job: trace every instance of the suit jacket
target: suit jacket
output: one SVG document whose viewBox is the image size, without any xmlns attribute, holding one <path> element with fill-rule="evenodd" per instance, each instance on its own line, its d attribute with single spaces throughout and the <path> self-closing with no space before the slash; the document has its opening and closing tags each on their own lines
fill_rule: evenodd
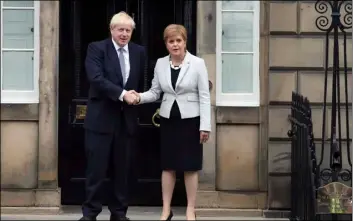
<svg viewBox="0 0 353 221">
<path fill-rule="evenodd" d="M 146 103 L 156 101 L 160 96 L 162 92 L 164 92 L 159 114 L 163 117 L 168 118 L 170 117 L 170 111 L 175 100 L 177 101 L 182 119 L 200 116 L 200 130 L 205 131 L 211 131 L 211 115 L 210 98 L 208 78 L 208 74 L 204 60 L 187 52 L 176 83 L 174 91 L 171 82 L 171 73 L 169 59 L 169 55 L 158 59 L 156 63 L 152 85 L 149 91 L 142 93 L 140 103 Z"/>
<path fill-rule="evenodd" d="M 102 133 L 113 133 L 125 119 L 127 133 L 135 134 L 138 124 L 138 112 L 136 106 L 130 105 L 119 100 L 119 97 L 124 90 L 139 90 L 143 79 L 144 66 L 145 60 L 145 51 L 143 47 L 131 42 L 128 44 L 130 64 L 130 70 L 129 77 L 124 88 L 123 79 L 117 52 L 114 46 L 111 38 L 101 41 L 93 42 L 88 45 L 87 54 L 85 62 L 85 66 L 88 80 L 90 84 L 86 116 L 84 124 L 84 128 Z"/>
</svg>

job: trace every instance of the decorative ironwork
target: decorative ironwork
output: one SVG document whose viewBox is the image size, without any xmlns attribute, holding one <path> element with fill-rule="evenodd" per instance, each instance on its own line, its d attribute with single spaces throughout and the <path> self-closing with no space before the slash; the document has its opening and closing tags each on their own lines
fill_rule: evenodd
<svg viewBox="0 0 353 221">
<path fill-rule="evenodd" d="M 352 188 L 346 185 L 339 182 L 333 182 L 321 187 L 317 191 L 317 214 L 326 214 L 330 213 L 341 214 L 352 214 Z"/>
<path fill-rule="evenodd" d="M 328 16 L 324 15 L 319 16 L 316 20 L 316 27 L 322 31 L 329 32 L 330 32 L 336 27 L 343 31 L 352 27 L 352 2 L 348 0 L 339 1 L 337 0 L 330 1 L 326 0 L 318 0 L 315 5 L 315 9 L 318 13 L 323 14 L 329 13 L 328 12 L 330 8 L 331 12 L 331 20 Z M 345 12 L 343 18 L 341 18 L 341 11 Z"/>
<path fill-rule="evenodd" d="M 349 124 L 348 91 L 348 78 L 347 55 L 347 30 L 352 27 L 352 0 L 346 0 L 341 1 L 335 0 L 331 1 L 325 0 L 318 0 L 315 4 L 315 9 L 320 15 L 315 22 L 317 28 L 326 33 L 325 68 L 324 102 L 323 113 L 322 137 L 321 144 L 321 154 L 320 161 L 318 165 L 319 177 L 324 184 L 331 182 L 335 182 L 340 180 L 345 182 L 352 181 L 351 172 L 352 162 L 351 164 L 350 149 Z M 331 132 L 329 136 L 330 146 L 330 168 L 324 168 L 320 171 L 323 163 L 325 152 L 326 123 L 327 104 L 328 76 L 328 71 L 332 72 L 332 98 L 331 103 L 332 107 L 331 116 Z M 347 158 L 348 164 L 350 165 L 350 169 L 343 169 L 342 148 L 343 148 L 342 141 L 346 140 Z M 330 54 L 329 47 L 331 42 L 333 46 L 332 54 L 332 67 L 329 67 L 329 60 Z M 342 124 L 341 110 L 343 105 L 345 112 L 345 122 Z M 344 103 L 341 100 L 340 88 L 344 88 Z M 340 79 L 343 73 L 344 79 L 344 87 L 340 86 Z M 342 125 L 346 130 L 346 138 L 342 138 Z M 343 61 L 340 61 L 340 55 L 343 55 Z"/>
<path fill-rule="evenodd" d="M 352 200 L 351 192 L 349 196 L 345 194 L 338 195 L 331 192 L 329 206 L 327 213 L 320 211 L 322 202 L 320 198 L 322 188 L 335 184 L 335 186 L 344 185 L 337 182 L 342 182 L 352 184 L 352 175 L 351 177 L 352 166 L 350 150 L 349 113 L 348 100 L 348 77 L 347 54 L 347 30 L 352 28 L 352 4 L 351 0 L 334 0 L 330 1 L 326 0 L 318 0 L 315 5 L 315 9 L 320 15 L 316 20 L 316 27 L 320 30 L 325 32 L 326 43 L 325 47 L 325 74 L 323 118 L 321 146 L 321 153 L 320 160 L 317 166 L 317 172 L 316 177 L 321 187 L 317 190 L 317 211 L 316 216 L 332 220 L 341 220 L 345 217 L 337 214 L 350 214 L 352 212 L 344 208 L 349 206 L 347 202 L 351 204 Z M 329 141 L 330 143 L 329 168 L 322 168 L 325 154 L 326 123 L 328 80 L 328 72 L 332 72 L 331 116 Z M 344 139 L 346 143 L 346 155 L 342 156 L 342 151 L 344 147 L 342 143 Z M 343 168 L 344 157 L 346 159 L 350 168 Z M 345 126 L 346 131 L 346 135 L 345 139 L 342 135 L 342 126 Z M 343 107 L 345 110 L 345 119 L 343 119 L 341 111 Z M 344 86 L 340 86 L 342 74 L 344 78 Z M 344 99 L 341 99 L 341 89 L 344 88 Z M 329 58 L 332 57 L 332 67 L 329 67 Z M 333 46 L 332 52 L 329 50 L 331 43 Z M 352 188 L 350 187 L 350 193 Z"/>
<path fill-rule="evenodd" d="M 316 150 L 314 140 L 313 128 L 311 110 L 310 104 L 308 99 L 293 91 L 292 95 L 291 114 L 289 117 L 291 124 L 291 128 L 288 132 L 288 136 L 292 139 L 291 146 L 291 212 L 292 220 L 315 220 L 316 210 L 315 202 L 316 203 L 315 191 L 319 185 L 317 177 L 317 171 Z"/>
<path fill-rule="evenodd" d="M 351 171 L 347 169 L 342 169 L 344 170 L 339 171 L 337 175 L 337 178 L 340 178 L 341 180 L 346 182 L 351 181 Z M 320 171 L 320 177 L 323 181 L 328 182 L 330 181 L 333 176 L 333 171 L 331 169 L 327 169 L 327 168 Z"/>
<path fill-rule="evenodd" d="M 291 211 L 292 220 L 341 220 L 348 217 L 343 215 L 351 215 L 352 193 L 352 174 L 351 176 L 352 166 L 350 152 L 349 122 L 348 91 L 347 43 L 347 30 L 352 28 L 352 4 L 351 0 L 338 1 L 318 0 L 315 4 L 315 10 L 321 15 L 315 20 L 316 27 L 320 30 L 325 32 L 325 72 L 322 131 L 320 161 L 316 156 L 316 149 L 315 147 L 310 104 L 307 98 L 297 93 L 293 92 L 292 96 L 291 113 L 289 117 L 292 126 L 288 134 L 292 141 L 291 164 L 292 173 L 291 182 Z M 330 141 L 329 168 L 322 168 L 325 154 L 325 142 Z M 326 140 L 326 119 L 327 107 L 331 105 L 331 113 L 330 132 L 329 139 Z M 327 102 L 328 81 L 328 73 L 331 72 L 332 80 L 332 98 L 331 103 Z M 343 156 L 342 152 L 343 148 L 342 142 L 346 143 L 347 154 Z M 347 159 L 349 168 L 343 168 L 343 157 Z M 342 137 L 342 123 L 346 130 L 346 137 Z M 345 110 L 345 119 L 342 120 L 341 113 L 343 107 Z M 341 90 L 344 89 L 344 99 L 341 99 Z M 342 75 L 344 84 L 343 88 L 340 84 Z M 329 68 L 329 58 L 332 58 L 331 64 Z M 333 46 L 332 53 L 330 50 L 331 43 Z M 351 185 L 343 184 L 345 182 Z"/>
</svg>

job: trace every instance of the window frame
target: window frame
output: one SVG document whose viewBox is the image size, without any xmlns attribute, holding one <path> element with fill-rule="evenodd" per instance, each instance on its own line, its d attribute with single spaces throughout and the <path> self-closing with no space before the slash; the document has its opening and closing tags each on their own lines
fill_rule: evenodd
<svg viewBox="0 0 353 221">
<path fill-rule="evenodd" d="M 40 59 L 40 1 L 33 1 L 33 7 L 3 7 L 3 0 L 0 3 L 0 37 L 0 75 L 1 79 L 0 83 L 1 97 L 1 103 L 19 104 L 20 103 L 26 104 L 35 103 L 39 103 L 39 81 Z M 22 49 L 4 48 L 3 45 L 3 12 L 8 9 L 17 10 L 33 10 L 34 14 L 34 31 L 33 35 L 34 41 L 34 45 L 33 49 Z M 33 90 L 3 90 L 3 85 L 2 85 L 4 73 L 2 64 L 3 62 L 3 51 L 33 51 Z"/>
<path fill-rule="evenodd" d="M 256 107 L 260 106 L 260 81 L 259 70 L 260 62 L 259 64 L 260 42 L 260 1 L 252 1 L 254 4 L 254 10 L 222 10 L 222 1 L 216 1 L 216 71 L 216 106 L 223 106 L 246 107 Z M 222 93 L 222 55 L 224 52 L 227 53 L 242 54 L 243 52 L 222 51 L 222 16 L 223 12 L 253 12 L 253 36 L 254 34 L 253 43 L 253 84 L 253 93 Z"/>
</svg>

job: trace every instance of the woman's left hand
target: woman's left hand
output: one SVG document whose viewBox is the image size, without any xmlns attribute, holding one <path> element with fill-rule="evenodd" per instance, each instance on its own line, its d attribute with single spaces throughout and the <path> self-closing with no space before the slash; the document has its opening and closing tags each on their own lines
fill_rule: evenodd
<svg viewBox="0 0 353 221">
<path fill-rule="evenodd" d="M 200 131 L 200 143 L 202 144 L 207 142 L 209 138 L 209 132 L 207 131 Z"/>
</svg>

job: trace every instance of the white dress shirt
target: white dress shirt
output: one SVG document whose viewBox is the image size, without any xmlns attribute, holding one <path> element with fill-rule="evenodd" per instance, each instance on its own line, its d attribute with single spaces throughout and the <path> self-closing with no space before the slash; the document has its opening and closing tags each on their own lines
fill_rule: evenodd
<svg viewBox="0 0 353 221">
<path fill-rule="evenodd" d="M 129 77 L 130 67 L 129 53 L 128 44 L 126 44 L 123 48 L 123 52 L 125 64 L 125 78 L 122 78 L 128 80 Z M 117 54 L 120 55 L 119 51 L 118 51 L 121 47 L 112 39 L 113 44 L 115 48 Z M 126 91 L 124 89 L 119 98 L 119 100 L 123 101 L 123 96 L 125 95 Z M 124 82 L 124 86 L 126 83 L 127 82 Z"/>
</svg>

